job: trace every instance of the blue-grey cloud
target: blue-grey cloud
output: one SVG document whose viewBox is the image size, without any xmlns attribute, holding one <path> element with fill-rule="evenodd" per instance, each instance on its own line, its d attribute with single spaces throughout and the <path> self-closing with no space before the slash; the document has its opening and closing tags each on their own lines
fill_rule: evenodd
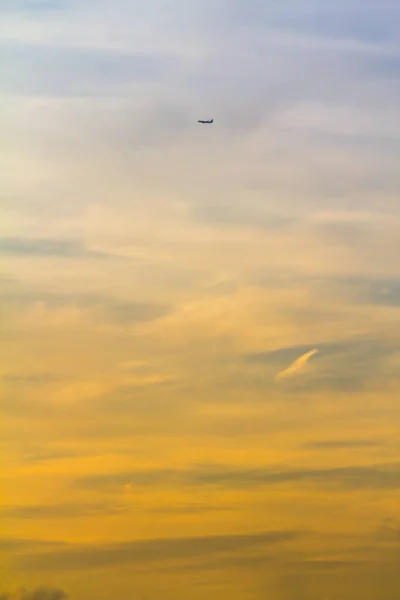
<svg viewBox="0 0 400 600">
<path fill-rule="evenodd" d="M 0 5 L 0 13 L 10 13 L 18 15 L 19 14 L 35 16 L 55 11 L 65 10 L 71 6 L 71 0 L 4 0 Z"/>
<path fill-rule="evenodd" d="M 391 15 L 398 12 L 398 7 L 393 3 L 382 2 L 378 5 L 375 1 L 361 3 L 357 0 L 351 0 L 345 3 L 340 2 L 334 4 L 324 3 L 314 0 L 308 0 L 301 2 L 294 0 L 284 0 L 278 3 L 266 3 L 261 0 L 235 0 L 224 3 L 224 14 L 239 26 L 244 25 L 255 27 L 288 29 L 292 31 L 315 34 L 341 39 L 346 38 L 374 42 L 392 40 L 397 32 Z"/>
<path fill-rule="evenodd" d="M 115 93 L 115 87 L 120 94 L 120 86 L 139 81 L 147 81 L 162 78 L 175 64 L 173 57 L 155 55 L 110 53 L 99 50 L 89 50 L 67 49 L 36 45 L 8 43 L 5 48 L 4 59 L 6 68 L 0 88 L 4 92 L 27 95 L 64 96 L 111 95 Z"/>
<path fill-rule="evenodd" d="M 316 294 L 316 299 L 318 299 L 323 286 L 324 289 L 329 288 L 333 294 L 339 294 L 347 301 L 363 305 L 374 305 L 391 306 L 395 307 L 400 306 L 400 277 L 362 277 L 355 275 L 351 277 L 347 277 L 326 278 L 319 282 L 310 280 L 306 283 L 312 286 Z"/>
<path fill-rule="evenodd" d="M 286 216 L 305 203 L 298 200 L 307 197 L 307 206 L 348 205 L 348 197 L 365 206 L 366 195 L 379 194 L 379 205 L 390 203 L 386 195 L 398 196 L 396 113 L 400 87 L 382 79 L 379 64 L 374 71 L 371 59 L 395 61 L 393 50 L 381 48 L 381 40 L 368 40 L 359 47 L 345 41 L 360 41 L 360 21 L 391 24 L 386 6 L 361 11 L 358 4 L 323 6 L 319 3 L 286 2 L 281 5 L 224 1 L 201 3 L 196 0 L 186 7 L 174 0 L 167 6 L 157 1 L 146 4 L 123 2 L 123 8 L 110 8 L 113 36 L 104 35 L 102 13 L 92 3 L 82 2 L 82 14 L 75 3 L 68 12 L 68 24 L 61 44 L 54 40 L 41 44 L 7 44 L 10 60 L 5 79 L 8 93 L 31 92 L 35 95 L 73 94 L 98 96 L 88 123 L 73 100 L 64 103 L 63 116 L 67 118 L 69 140 L 80 148 L 87 145 L 87 156 L 91 156 L 93 148 L 102 147 L 146 189 L 159 184 L 172 195 L 184 195 L 198 221 L 225 223 L 247 227 L 280 227 L 280 211 Z M 354 133 L 334 115 L 338 106 L 349 108 L 351 124 L 353 113 L 364 110 L 363 122 Z M 195 127 L 199 113 L 215 116 L 217 126 L 204 137 Z M 303 104 L 311 106 L 299 123 L 287 121 L 287 113 Z M 343 21 L 350 30 L 345 40 L 323 30 Z M 379 116 L 384 111 L 394 123 L 383 127 L 393 139 L 383 142 Z M 139 23 L 159 44 L 150 44 L 130 29 Z M 236 194 L 236 210 L 219 210 L 221 199 Z M 318 133 L 318 104 L 322 104 L 329 128 Z M 375 115 L 378 130 L 365 142 L 371 110 Z M 117 93 L 121 108 L 110 110 L 104 97 Z M 249 189 L 252 185 L 261 198 L 259 204 L 249 208 Z M 335 153 L 341 148 L 358 167 L 352 168 Z M 87 21 L 84 33 L 72 24 Z M 379 162 L 375 159 L 384 152 L 392 159 Z M 131 155 L 140 150 L 139 164 Z M 143 148 L 156 148 L 158 152 L 143 152 Z"/>
<path fill-rule="evenodd" d="M 400 278 L 398 279 L 384 280 L 375 280 L 367 282 L 363 287 L 365 288 L 360 290 L 360 300 L 373 304 L 400 307 Z"/>
</svg>

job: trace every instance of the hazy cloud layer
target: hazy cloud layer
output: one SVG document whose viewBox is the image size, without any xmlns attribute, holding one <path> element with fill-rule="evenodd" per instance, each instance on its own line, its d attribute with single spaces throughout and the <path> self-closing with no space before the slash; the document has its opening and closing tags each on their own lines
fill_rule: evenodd
<svg viewBox="0 0 400 600">
<path fill-rule="evenodd" d="M 400 92 L 399 5 L 393 0 L 345 0 L 329 3 L 318 0 L 168 0 L 7 0 L 0 2 L 2 59 L 0 94 L 1 213 L 0 252 L 4 272 L 0 292 L 3 315 L 1 438 L 4 537 L 0 545 L 11 565 L 1 589 L 33 588 L 18 600 L 63 600 L 64 588 L 77 600 L 107 600 L 111 597 L 220 599 L 319 600 L 329 598 L 374 600 L 400 597 L 397 553 L 399 512 L 399 391 L 400 221 L 399 202 Z M 34 590 L 40 581 L 57 586 L 54 592 Z M 212 126 L 197 125 L 201 118 L 215 118 Z M 301 531 L 319 532 L 312 539 Z"/>
</svg>

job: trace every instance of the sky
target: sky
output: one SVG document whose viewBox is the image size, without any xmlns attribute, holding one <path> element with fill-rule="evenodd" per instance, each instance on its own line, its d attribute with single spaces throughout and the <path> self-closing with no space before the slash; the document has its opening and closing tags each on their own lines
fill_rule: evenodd
<svg viewBox="0 0 400 600">
<path fill-rule="evenodd" d="M 105 600 L 128 597 L 140 600 L 394 600 L 399 598 L 400 510 L 400 210 L 399 206 L 400 92 L 400 4 L 394 0 L 147 0 L 3 0 L 0 4 L 1 73 L 0 78 L 2 368 L 0 600 Z M 213 125 L 199 125 L 196 120 L 212 118 Z"/>
</svg>

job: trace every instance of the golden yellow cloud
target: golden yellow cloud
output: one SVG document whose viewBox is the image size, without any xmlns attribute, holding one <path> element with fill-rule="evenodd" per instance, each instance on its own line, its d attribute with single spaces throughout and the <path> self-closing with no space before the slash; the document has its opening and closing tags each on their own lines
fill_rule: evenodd
<svg viewBox="0 0 400 600">
<path fill-rule="evenodd" d="M 279 372 L 276 376 L 276 381 L 282 381 L 282 380 L 293 376 L 303 369 L 310 359 L 313 356 L 318 353 L 318 349 L 314 349 L 301 356 L 293 362 L 290 366 L 283 370 Z"/>
</svg>

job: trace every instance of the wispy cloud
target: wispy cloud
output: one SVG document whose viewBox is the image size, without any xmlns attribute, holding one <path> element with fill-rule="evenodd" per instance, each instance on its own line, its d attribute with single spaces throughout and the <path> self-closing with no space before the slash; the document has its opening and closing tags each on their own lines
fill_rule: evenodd
<svg viewBox="0 0 400 600">
<path fill-rule="evenodd" d="M 10 384 L 22 384 L 31 386 L 36 384 L 40 385 L 50 383 L 58 382 L 61 378 L 54 374 L 50 373 L 42 373 L 6 373 L 1 376 L 1 380 L 5 383 Z"/>
<path fill-rule="evenodd" d="M 265 531 L 260 533 L 178 538 L 141 540 L 117 544 L 71 546 L 64 550 L 57 552 L 19 556 L 18 563 L 26 570 L 71 570 L 75 571 L 129 563 L 133 567 L 138 564 L 170 560 L 183 560 L 195 557 L 199 558 L 215 555 L 247 552 L 251 549 L 270 547 L 283 543 L 293 541 L 305 532 L 289 530 L 285 531 Z"/>
<path fill-rule="evenodd" d="M 105 253 L 89 249 L 82 240 L 69 239 L 33 238 L 3 237 L 0 241 L 0 255 L 5 255 L 17 257 L 42 257 L 77 258 L 103 258 L 108 256 Z"/>
<path fill-rule="evenodd" d="M 97 517 L 95 516 L 103 517 L 107 515 L 115 515 L 122 514 L 126 511 L 123 507 L 113 504 L 108 505 L 100 504 L 87 504 L 62 503 L 54 505 L 34 505 L 6 506 L 2 508 L 2 514 L 8 518 L 29 520 L 82 518 Z"/>
<path fill-rule="evenodd" d="M 228 466 L 214 466 L 199 468 L 177 470 L 171 469 L 144 469 L 133 472 L 114 474 L 107 474 L 80 478 L 75 482 L 78 488 L 94 490 L 98 492 L 112 492 L 123 487 L 127 482 L 131 482 L 133 488 L 138 489 L 147 487 L 174 488 L 181 486 L 189 487 L 208 486 L 223 489 L 232 489 L 236 488 L 247 489 L 254 487 L 273 486 L 285 484 L 312 484 L 324 487 L 337 487 L 341 489 L 378 489 L 394 490 L 400 488 L 400 463 L 385 463 L 371 466 L 358 466 L 306 469 L 295 470 L 266 467 L 251 467 L 242 469 Z"/>
<path fill-rule="evenodd" d="M 54 587 L 44 586 L 40 586 L 36 588 L 30 589 L 21 588 L 12 594 L 5 594 L 0 596 L 1 600 L 65 600 L 68 598 L 68 594 L 62 589 Z"/>
<path fill-rule="evenodd" d="M 318 349 L 314 349 L 301 356 L 293 362 L 290 366 L 283 370 L 279 372 L 276 376 L 276 381 L 281 381 L 285 379 L 290 378 L 296 375 L 306 366 L 308 362 L 313 356 L 319 352 Z"/>
<path fill-rule="evenodd" d="M 362 389 L 367 387 L 376 389 L 385 384 L 389 378 L 397 377 L 398 346 L 396 337 L 385 334 L 381 336 L 357 336 L 353 338 L 327 342 L 320 340 L 314 340 L 319 353 L 318 370 L 313 371 L 313 377 L 294 378 L 296 390 L 313 390 L 322 389 L 340 391 Z M 312 357 L 307 347 L 302 345 L 245 355 L 244 358 L 249 367 L 259 373 L 263 373 L 267 370 L 284 373 L 289 369 L 289 377 L 301 371 L 291 372 L 294 366 L 305 369 L 304 360 L 308 361 Z M 369 286 L 365 284 L 360 284 L 361 293 L 357 297 L 358 302 L 364 302 L 367 295 L 364 291 Z M 343 296 L 348 284 L 342 280 L 340 287 Z M 338 285 L 332 287 L 332 293 L 337 293 Z M 350 282 L 349 291 L 353 285 L 357 289 L 355 282 Z M 298 316 L 300 320 L 302 314 L 307 315 L 300 311 Z M 290 367 L 284 367 L 286 363 L 290 363 Z M 297 365 L 299 359 L 301 364 Z"/>
<path fill-rule="evenodd" d="M 370 448 L 382 447 L 384 444 L 382 440 L 366 439 L 347 439 L 339 440 L 332 439 L 334 440 L 319 440 L 307 443 L 302 446 L 303 448 L 313 450 L 358 450 L 356 449 L 364 450 Z"/>
<path fill-rule="evenodd" d="M 142 301 L 125 301 L 116 297 L 99 294 L 76 293 L 42 290 L 27 286 L 21 286 L 11 281 L 11 285 L 3 286 L 0 296 L 4 305 L 15 310 L 25 311 L 39 305 L 43 307 L 48 313 L 71 309 L 75 309 L 79 311 L 87 318 L 90 311 L 96 319 L 112 323 L 125 325 L 136 323 L 145 323 L 162 318 L 174 311 L 172 307 L 161 303 Z M 51 243 L 37 246 L 29 244 L 15 247 L 11 246 L 17 254 L 22 251 L 22 255 L 30 251 L 37 252 L 36 258 L 50 256 L 66 258 L 86 258 L 97 257 L 97 253 L 79 254 L 80 247 L 77 249 Z M 2 251 L 2 245 L 0 240 L 0 256 Z"/>
<path fill-rule="evenodd" d="M 171 69 L 174 63 L 164 56 L 118 54 L 117 56 L 99 51 L 87 51 L 67 50 L 52 48 L 44 48 L 39 44 L 26 45 L 10 44 L 7 49 L 7 59 L 14 65 L 12 71 L 2 80 L 1 89 L 8 92 L 31 95 L 36 94 L 44 94 L 48 96 L 68 97 L 89 95 L 94 96 L 100 92 L 106 95 L 114 93 L 116 87 L 130 84 L 134 78 L 139 81 L 147 81 L 161 76 L 166 69 Z"/>
<path fill-rule="evenodd" d="M 26 14 L 32 16 L 38 14 L 66 9 L 70 4 L 69 0 L 4 0 L 0 7 L 0 12 L 8 12 L 18 14 Z"/>
</svg>

